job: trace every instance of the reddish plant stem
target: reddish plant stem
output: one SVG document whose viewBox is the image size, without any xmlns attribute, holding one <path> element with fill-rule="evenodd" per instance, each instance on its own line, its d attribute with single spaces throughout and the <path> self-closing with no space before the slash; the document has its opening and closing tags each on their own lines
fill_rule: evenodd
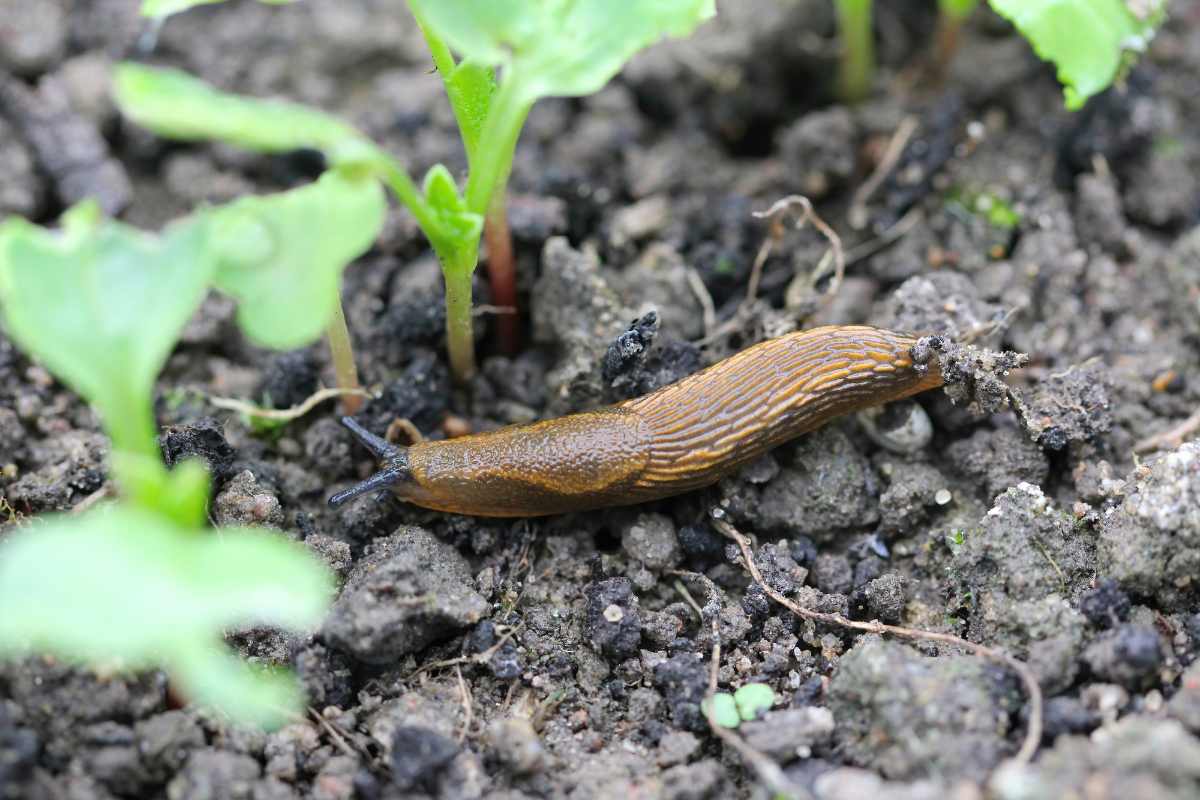
<svg viewBox="0 0 1200 800">
<path fill-rule="evenodd" d="M 511 356 L 518 351 L 520 342 L 517 306 L 516 272 L 512 240 L 507 218 L 506 193 L 502 187 L 493 196 L 485 221 L 484 235 L 487 249 L 487 265 L 492 295 L 492 305 L 512 309 L 511 312 L 497 314 L 495 318 L 498 342 L 502 352 Z"/>
</svg>

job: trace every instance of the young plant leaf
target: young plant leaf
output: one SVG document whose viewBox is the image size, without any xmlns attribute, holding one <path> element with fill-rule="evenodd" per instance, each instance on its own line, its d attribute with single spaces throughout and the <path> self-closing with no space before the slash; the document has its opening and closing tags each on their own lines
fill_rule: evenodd
<svg viewBox="0 0 1200 800">
<path fill-rule="evenodd" d="M 352 175 L 344 170 L 330 170 L 313 184 L 271 195 L 244 198 L 210 212 L 213 223 L 213 247 L 218 266 L 213 283 L 239 301 L 238 322 L 245 333 L 259 344 L 278 349 L 291 349 L 308 343 L 321 336 L 338 303 L 340 275 L 345 266 L 372 246 L 382 226 L 387 206 L 382 187 L 373 177 Z"/>
<path fill-rule="evenodd" d="M 724 692 L 714 694 L 711 699 L 705 699 L 702 703 L 702 709 L 707 713 L 710 709 L 716 724 L 726 728 L 735 729 L 739 726 L 742 720 L 733 695 Z"/>
<path fill-rule="evenodd" d="M 115 69 L 114 96 L 122 113 L 160 136 L 186 141 L 217 140 L 256 151 L 275 153 L 317 148 L 334 164 L 365 162 L 379 158 L 375 147 L 351 126 L 334 117 L 298 104 L 245 97 L 220 91 L 200 80 L 179 70 L 154 68 L 126 61 Z"/>
<path fill-rule="evenodd" d="M 1115 81 L 1136 55 L 1145 49 L 1165 14 L 1163 0 L 1155 0 L 1136 4 L 1122 0 L 988 0 L 993 9 L 1014 24 L 1042 59 L 1055 63 L 1059 81 L 1063 84 L 1066 108 L 1073 110 L 1081 108 L 1088 98 L 1104 90 Z"/>
<path fill-rule="evenodd" d="M 750 683 L 741 687 L 734 692 L 733 696 L 740 718 L 745 721 L 752 721 L 771 708 L 775 701 L 774 691 L 768 685 L 757 683 Z"/>
<path fill-rule="evenodd" d="M 481 234 L 484 222 L 483 216 L 470 211 L 449 171 L 442 164 L 436 164 L 426 173 L 422 189 L 425 201 L 435 224 L 432 229 L 424 231 L 438 252 L 446 249 L 462 247 L 464 243 L 477 242 Z"/>
<path fill-rule="evenodd" d="M 15 217 L 0 225 L 0 304 L 7 332 L 24 350 L 40 360 L 59 379 L 97 407 L 116 448 L 149 457 L 157 456 L 151 401 L 154 381 L 184 326 L 201 301 L 216 266 L 208 251 L 208 224 L 203 220 L 190 219 L 168 226 L 158 237 L 101 217 L 94 206 L 87 204 L 67 212 L 62 231 L 48 230 Z"/>
<path fill-rule="evenodd" d="M 490 67 L 504 66 L 512 72 L 501 80 L 519 79 L 524 102 L 532 102 L 541 96 L 576 96 L 594 93 L 612 78 L 633 54 L 663 37 L 684 37 L 716 12 L 713 0 L 627 0 L 618 4 L 607 0 L 546 0 L 534 3 L 523 0 L 409 0 L 416 14 L 468 62 Z"/>
<path fill-rule="evenodd" d="M 129 506 L 96 509 L 78 517 L 47 517 L 44 525 L 15 533 L 0 543 L 0 607 L 9 611 L 0 617 L 0 657 L 42 652 L 77 661 L 128 669 L 165 667 L 178 678 L 191 700 L 219 708 L 238 721 L 274 726 L 299 709 L 299 692 L 291 678 L 256 674 L 227 651 L 221 640 L 224 630 L 253 622 L 303 630 L 318 624 L 332 595 L 332 579 L 326 568 L 302 547 L 262 530 L 234 528 L 211 531 L 177 526 L 158 515 Z"/>
<path fill-rule="evenodd" d="M 194 6 L 224 2 L 226 0 L 143 0 L 140 11 L 142 16 L 156 18 L 160 18 L 184 11 Z M 264 4 L 279 5 L 290 3 L 295 0 L 258 0 Z"/>
</svg>

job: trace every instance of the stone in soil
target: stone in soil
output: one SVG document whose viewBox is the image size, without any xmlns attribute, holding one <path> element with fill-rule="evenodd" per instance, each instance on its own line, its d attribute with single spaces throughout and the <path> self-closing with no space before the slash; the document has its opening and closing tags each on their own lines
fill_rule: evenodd
<svg viewBox="0 0 1200 800">
<path fill-rule="evenodd" d="M 637 597 L 634 593 L 631 581 L 626 577 L 606 579 L 594 582 L 585 587 L 584 594 L 587 600 L 584 634 L 595 650 L 612 660 L 622 660 L 638 654 L 641 635 L 641 620 Z"/>
<path fill-rule="evenodd" d="M 1200 589 L 1200 471 L 1200 442 L 1189 442 L 1135 471 L 1129 478 L 1123 503 L 1105 513 L 1100 528 L 1097 552 L 1097 572 L 1117 581 L 1123 589 L 1138 597 L 1155 599 L 1162 610 L 1170 611 L 1194 599 Z"/>
<path fill-rule="evenodd" d="M 1022 483 L 1002 494 L 977 527 L 965 530 L 962 544 L 955 546 L 949 572 L 952 586 L 967 609 L 969 639 L 1003 647 L 1018 658 L 1025 658 L 1046 689 L 1053 691 L 1065 689 L 1076 676 L 1078 653 L 1086 633 L 1086 619 L 1067 602 L 1089 589 L 1094 563 L 1092 539 L 1068 515 L 1056 508 L 1038 487 Z"/>
<path fill-rule="evenodd" d="M 233 464 L 237 453 L 226 440 L 222 425 L 214 418 L 206 417 L 186 425 L 178 425 L 165 428 L 158 438 L 167 466 L 172 467 L 189 458 L 198 458 L 202 460 L 212 476 L 215 484 L 220 485 L 230 477 Z"/>
<path fill-rule="evenodd" d="M 489 604 L 475 589 L 470 567 L 458 552 L 422 528 L 409 526 L 369 546 L 364 557 L 357 562 L 324 624 L 322 635 L 328 642 L 366 664 L 390 664 L 401 656 L 418 651 L 435 641 L 447 638 L 480 621 L 490 610 Z"/>
<path fill-rule="evenodd" d="M 861 638 L 840 660 L 829 686 L 828 707 L 836 723 L 833 735 L 837 747 L 851 761 L 877 771 L 891 779 L 909 779 L 925 777 L 973 777 L 986 773 L 1012 751 L 1007 739 L 1013 702 L 1019 697 L 1004 672 L 975 656 L 951 655 L 930 659 L 905 645 L 869 636 Z"/>
<path fill-rule="evenodd" d="M 989 794 L 1001 800 L 1057 800 L 1068 797 L 1153 798 L 1160 800 L 1189 800 L 1200 795 L 1200 742 L 1174 720 L 1161 720 L 1136 715 L 1127 717 L 1088 736 L 1064 736 L 1057 739 L 1053 747 L 1040 753 L 1037 761 L 1031 764 L 1008 762 L 1000 767 L 987 782 Z"/>
<path fill-rule="evenodd" d="M 818 540 L 836 538 L 848 529 L 867 527 L 878 521 L 877 487 L 879 482 L 871 465 L 845 433 L 835 425 L 815 431 L 792 446 L 790 463 L 761 489 L 727 479 L 721 485 L 732 490 L 728 510 L 737 524 L 753 525 L 762 530 L 788 534 L 802 533 Z M 788 454 L 786 450 L 779 454 L 786 459 Z"/>
</svg>

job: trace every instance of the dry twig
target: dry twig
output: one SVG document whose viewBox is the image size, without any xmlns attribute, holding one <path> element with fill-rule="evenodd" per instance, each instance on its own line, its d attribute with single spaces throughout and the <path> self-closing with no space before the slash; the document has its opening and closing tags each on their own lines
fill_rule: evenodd
<svg viewBox="0 0 1200 800">
<path fill-rule="evenodd" d="M 893 171 L 910 139 L 919 127 L 919 120 L 913 116 L 905 116 L 890 139 L 880 160 L 870 176 L 854 193 L 847 216 L 854 228 L 863 228 L 866 223 L 866 204 L 889 174 Z"/>
<path fill-rule="evenodd" d="M 1177 425 L 1162 432 L 1139 440 L 1134 446 L 1134 453 L 1142 454 L 1165 449 L 1173 449 L 1178 447 L 1200 429 L 1200 409 L 1197 409 L 1194 413 Z"/>
<path fill-rule="evenodd" d="M 880 635 L 890 635 L 905 639 L 934 641 L 962 648 L 979 655 L 1004 664 L 1016 672 L 1025 686 L 1030 705 L 1030 712 L 1025 738 L 1014 759 L 1021 763 L 1028 763 L 1036 751 L 1042 737 L 1042 694 L 1036 678 L 1028 666 L 999 650 L 974 643 L 951 634 L 930 632 L 872 621 L 864 622 L 850 620 L 838 614 L 814 611 L 803 607 L 781 594 L 764 580 L 753 558 L 749 539 L 724 519 L 720 509 L 714 509 L 713 521 L 718 530 L 737 544 L 742 554 L 745 565 L 751 576 L 769 597 L 801 618 Z"/>
</svg>

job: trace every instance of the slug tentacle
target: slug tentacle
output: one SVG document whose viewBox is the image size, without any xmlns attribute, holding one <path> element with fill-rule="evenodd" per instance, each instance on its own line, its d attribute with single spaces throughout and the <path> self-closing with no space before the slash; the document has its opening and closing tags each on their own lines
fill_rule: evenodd
<svg viewBox="0 0 1200 800">
<path fill-rule="evenodd" d="M 914 336 L 865 326 L 830 326 L 795 333 L 761 343 L 655 392 L 608 408 L 443 441 L 419 442 L 405 449 L 389 444 L 347 418 L 342 422 L 383 462 L 381 472 L 330 499 L 334 505 L 378 488 L 391 488 L 400 499 L 431 509 L 480 516 L 534 516 L 645 502 L 706 486 L 772 448 L 839 416 L 940 386 L 943 380 L 930 347 L 913 352 L 918 340 Z"/>
<path fill-rule="evenodd" d="M 335 508 L 356 497 L 380 489 L 392 489 L 411 479 L 411 473 L 408 456 L 408 448 L 397 446 L 370 432 L 349 416 L 343 416 L 340 422 L 385 466 L 368 478 L 349 488 L 331 496 L 328 501 L 329 505 Z"/>
</svg>

